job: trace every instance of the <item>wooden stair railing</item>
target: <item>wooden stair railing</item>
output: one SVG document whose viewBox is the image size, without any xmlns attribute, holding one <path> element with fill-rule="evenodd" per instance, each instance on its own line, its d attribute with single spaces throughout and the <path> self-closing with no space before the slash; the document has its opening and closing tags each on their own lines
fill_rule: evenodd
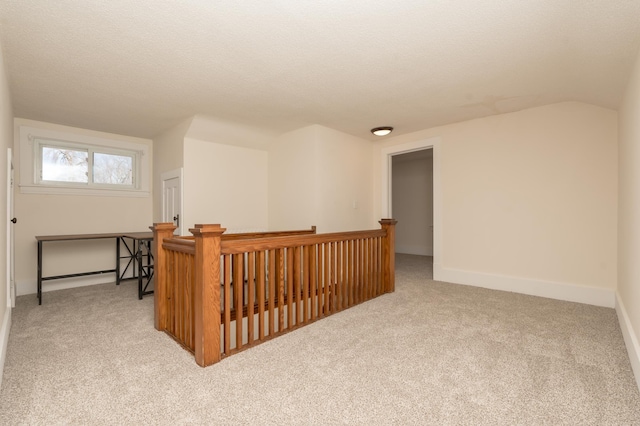
<svg viewBox="0 0 640 426">
<path fill-rule="evenodd" d="M 315 235 L 315 230 L 223 235 L 225 229 L 217 225 L 197 225 L 191 231 L 194 237 L 173 237 L 174 225 L 161 223 L 153 225 L 156 255 L 155 310 L 155 326 L 159 330 L 165 331 L 183 346 L 194 353 L 197 363 L 202 366 L 210 365 L 230 355 L 349 307 L 394 290 L 395 286 L 394 219 L 383 219 L 379 230 L 349 232 Z"/>
</svg>

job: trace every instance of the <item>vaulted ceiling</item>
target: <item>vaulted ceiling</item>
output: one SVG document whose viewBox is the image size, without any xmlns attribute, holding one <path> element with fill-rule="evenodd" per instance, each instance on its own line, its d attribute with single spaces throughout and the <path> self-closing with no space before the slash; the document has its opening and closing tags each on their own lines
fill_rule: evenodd
<svg viewBox="0 0 640 426">
<path fill-rule="evenodd" d="M 443 124 L 568 100 L 580 101 L 617 109 L 640 43 L 640 1 L 634 0 L 458 0 L 454 1 L 426 0 L 280 0 L 266 1 L 206 0 L 84 0 L 0 0 L 0 31 L 15 116 L 140 137 L 152 137 L 192 115 L 207 116 L 277 134 L 315 123 L 369 139 L 372 126 L 393 125 L 398 135 Z"/>
</svg>

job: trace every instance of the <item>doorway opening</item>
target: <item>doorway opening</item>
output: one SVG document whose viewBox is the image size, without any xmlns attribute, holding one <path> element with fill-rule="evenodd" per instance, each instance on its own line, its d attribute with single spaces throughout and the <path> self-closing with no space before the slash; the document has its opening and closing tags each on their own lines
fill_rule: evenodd
<svg viewBox="0 0 640 426">
<path fill-rule="evenodd" d="M 429 256 L 432 264 L 432 279 L 438 280 L 440 275 L 442 246 L 440 166 L 440 137 L 423 140 L 389 147 L 382 149 L 382 193 L 381 204 L 383 217 L 389 217 L 398 220 L 396 227 L 396 254 L 415 256 Z M 422 178 L 422 183 L 406 182 Z M 398 173 L 394 177 L 394 167 Z"/>
<path fill-rule="evenodd" d="M 395 245 L 397 254 L 414 256 L 427 261 L 432 268 L 433 261 L 433 148 L 419 150 L 392 156 L 392 181 L 391 196 L 393 218 L 397 220 Z M 433 278 L 433 273 L 430 267 L 428 274 Z"/>
</svg>

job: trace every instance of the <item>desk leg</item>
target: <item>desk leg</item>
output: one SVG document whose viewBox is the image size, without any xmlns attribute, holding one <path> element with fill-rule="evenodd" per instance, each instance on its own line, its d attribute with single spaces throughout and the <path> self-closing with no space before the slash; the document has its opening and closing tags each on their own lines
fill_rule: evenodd
<svg viewBox="0 0 640 426">
<path fill-rule="evenodd" d="M 142 292 L 143 270 L 143 266 L 142 264 L 143 260 L 142 247 L 142 241 L 138 241 L 137 246 L 137 252 L 136 252 L 138 267 L 138 292 L 139 300 L 142 300 L 143 297 Z"/>
<path fill-rule="evenodd" d="M 120 285 L 120 247 L 121 237 L 116 237 L 116 264 L 115 268 L 116 272 L 116 285 Z"/>
<path fill-rule="evenodd" d="M 41 305 L 42 301 L 42 245 L 43 241 L 38 241 L 37 266 L 37 290 L 38 304 Z"/>
</svg>

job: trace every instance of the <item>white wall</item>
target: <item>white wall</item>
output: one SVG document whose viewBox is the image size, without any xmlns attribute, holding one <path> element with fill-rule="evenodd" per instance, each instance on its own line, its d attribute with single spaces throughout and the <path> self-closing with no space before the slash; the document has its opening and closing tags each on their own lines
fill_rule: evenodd
<svg viewBox="0 0 640 426">
<path fill-rule="evenodd" d="M 613 306 L 617 277 L 617 211 L 617 115 L 615 111 L 576 102 L 567 102 L 434 128 L 389 139 L 376 144 L 374 156 L 375 211 L 381 211 L 381 151 L 388 147 L 436 137 L 440 138 L 440 169 L 442 228 L 442 253 L 439 265 L 434 266 L 437 279 L 601 305 Z"/>
<path fill-rule="evenodd" d="M 36 293 L 37 267 L 37 244 L 34 236 L 88 233 L 148 231 L 152 221 L 152 198 L 150 194 L 144 197 L 28 194 L 15 190 L 15 214 L 18 219 L 15 229 L 15 248 L 17 295 Z M 115 241 L 109 240 L 66 243 L 45 243 L 43 266 L 45 276 L 88 271 L 96 269 L 112 269 L 115 264 Z M 19 127 L 23 125 L 69 133 L 131 142 L 151 146 L 151 140 L 111 134 L 23 119 L 15 119 L 15 154 L 16 176 L 19 176 Z M 97 276 L 50 281 L 43 284 L 43 291 L 48 291 L 82 285 L 114 281 L 113 274 Z"/>
<path fill-rule="evenodd" d="M 13 144 L 13 115 L 11 99 L 1 44 L 0 42 L 0 199 L 7 200 L 7 151 Z M 11 310 L 8 306 L 7 293 L 7 266 L 6 262 L 7 252 L 7 237 L 4 227 L 8 222 L 6 207 L 0 210 L 0 223 L 2 223 L 3 228 L 0 234 L 0 274 L 2 285 L 0 285 L 0 387 L 2 382 L 4 364 L 6 353 L 11 322 Z"/>
<path fill-rule="evenodd" d="M 315 126 L 309 126 L 282 135 L 270 143 L 268 155 L 268 164 L 269 230 L 305 229 L 313 225 L 318 226 L 316 183 L 317 154 L 316 133 Z"/>
<path fill-rule="evenodd" d="M 185 137 L 198 140 L 262 150 L 266 150 L 268 145 L 277 134 L 272 131 L 252 126 L 215 117 L 200 114 L 192 117 L 188 131 Z"/>
<path fill-rule="evenodd" d="M 172 128 L 153 138 L 153 169 L 154 173 L 153 184 L 153 222 L 162 222 L 162 184 L 161 177 L 163 173 L 182 168 L 184 164 L 184 138 L 192 122 L 192 117 L 180 123 Z"/>
<path fill-rule="evenodd" d="M 425 151 L 418 152 L 393 156 L 392 177 L 392 217 L 398 221 L 396 227 L 396 252 L 416 255 L 433 256 L 433 160 L 431 156 L 425 156 Z"/>
<path fill-rule="evenodd" d="M 268 225 L 268 171 L 268 156 L 267 151 L 198 140 L 186 137 L 184 141 L 184 202 L 185 210 L 183 214 L 185 231 L 197 224 L 208 224 L 217 223 L 228 229 L 226 233 L 258 230 L 266 230 Z"/>
<path fill-rule="evenodd" d="M 271 229 L 300 229 L 315 225 L 318 233 L 378 228 L 378 224 L 373 221 L 371 185 L 372 170 L 371 165 L 372 147 L 370 142 L 323 126 L 313 125 L 280 136 L 271 143 L 269 149 L 269 224 Z"/>
<path fill-rule="evenodd" d="M 372 145 L 370 141 L 355 137 L 323 126 L 315 125 L 317 140 L 316 139 L 317 164 L 316 171 L 318 222 L 318 232 L 335 232 L 371 229 L 376 229 L 381 226 L 376 222 L 382 217 L 371 220 L 373 202 L 371 181 L 372 175 Z"/>
<path fill-rule="evenodd" d="M 619 193 L 618 216 L 618 289 L 617 310 L 625 340 L 638 385 L 640 386 L 640 318 L 640 54 L 639 52 L 619 113 Z"/>
</svg>

